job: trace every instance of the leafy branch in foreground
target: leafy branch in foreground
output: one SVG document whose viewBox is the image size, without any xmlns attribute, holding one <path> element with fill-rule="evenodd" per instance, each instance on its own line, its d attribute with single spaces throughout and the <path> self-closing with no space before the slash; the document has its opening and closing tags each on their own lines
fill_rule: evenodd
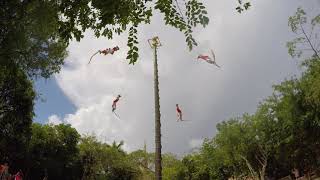
<svg viewBox="0 0 320 180">
<path fill-rule="evenodd" d="M 129 29 L 128 44 L 129 49 L 127 58 L 130 64 L 134 64 L 138 59 L 138 40 L 137 36 L 138 32 L 137 27 L 142 24 L 149 24 L 151 20 L 150 19 L 155 10 L 159 10 L 161 14 L 164 14 L 165 25 L 166 24 L 178 29 L 184 33 L 188 47 L 191 50 L 193 46 L 197 44 L 192 35 L 192 27 L 195 27 L 200 24 L 204 27 L 210 22 L 204 5 L 197 0 L 190 0 L 185 3 L 186 9 L 185 15 L 188 19 L 184 19 L 183 15 L 178 12 L 179 7 L 176 6 L 172 0 L 159 0 L 155 1 L 149 0 L 100 0 L 85 0 L 77 1 L 66 0 L 58 2 L 58 5 L 61 16 L 59 23 L 59 28 L 61 36 L 68 41 L 74 38 L 79 41 L 83 37 L 83 33 L 88 29 L 93 29 L 97 37 L 104 36 L 111 40 L 114 34 L 120 35 Z"/>
<path fill-rule="evenodd" d="M 294 16 L 289 17 L 289 19 L 288 24 L 292 32 L 299 36 L 287 43 L 287 46 L 289 54 L 293 57 L 297 57 L 300 58 L 304 51 L 305 52 L 310 52 L 312 53 L 312 57 L 319 59 L 320 48 L 319 33 L 318 33 L 320 29 L 320 14 L 316 16 L 309 22 L 306 15 L 305 11 L 301 8 L 298 8 L 297 11 Z"/>
<path fill-rule="evenodd" d="M 251 4 L 249 1 L 245 2 L 242 1 L 244 0 L 238 0 L 239 5 L 240 6 L 236 7 L 236 11 L 237 9 L 238 13 L 242 13 L 244 10 L 248 10 L 250 8 Z"/>
</svg>

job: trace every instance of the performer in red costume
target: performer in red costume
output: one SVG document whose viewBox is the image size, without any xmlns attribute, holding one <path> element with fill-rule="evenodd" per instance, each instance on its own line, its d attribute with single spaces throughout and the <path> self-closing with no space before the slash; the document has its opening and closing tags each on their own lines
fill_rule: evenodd
<svg viewBox="0 0 320 180">
<path fill-rule="evenodd" d="M 182 119 L 182 113 L 181 109 L 180 109 L 178 104 L 176 104 L 176 109 L 178 118 L 177 121 L 177 123 L 180 119 L 180 121 L 184 121 Z"/>
<path fill-rule="evenodd" d="M 115 51 L 118 51 L 119 49 L 119 47 L 118 46 L 111 48 L 107 48 L 103 50 L 99 50 L 91 56 L 90 60 L 89 60 L 88 64 L 90 64 L 91 61 L 94 56 L 99 53 L 102 54 L 106 55 L 109 54 L 113 55 Z"/>
<path fill-rule="evenodd" d="M 113 101 L 112 108 L 112 112 L 114 112 L 116 110 L 117 102 L 120 100 L 121 96 L 122 95 L 118 95 L 116 99 Z"/>
<path fill-rule="evenodd" d="M 208 56 L 206 55 L 199 55 L 197 59 L 201 59 L 207 61 L 212 59 Z"/>
<path fill-rule="evenodd" d="M 212 55 L 212 59 L 210 56 L 206 55 L 199 55 L 197 58 L 197 59 L 206 61 L 206 62 L 210 64 L 214 64 L 216 66 L 220 68 L 220 67 L 216 62 L 215 55 L 212 49 L 211 51 Z"/>
<path fill-rule="evenodd" d="M 115 112 L 117 105 L 117 104 L 121 97 L 121 95 L 116 96 L 118 97 L 113 101 L 112 107 L 112 111 L 116 117 L 120 119 L 119 115 Z"/>
<path fill-rule="evenodd" d="M 105 54 L 104 55 L 110 54 L 113 55 L 115 51 L 119 50 L 119 47 L 117 46 L 113 48 L 108 48 L 104 50 L 98 52 L 101 54 Z"/>
<path fill-rule="evenodd" d="M 19 170 L 15 176 L 14 174 L 14 180 L 22 180 L 23 178 L 23 174 L 21 170 Z"/>
</svg>

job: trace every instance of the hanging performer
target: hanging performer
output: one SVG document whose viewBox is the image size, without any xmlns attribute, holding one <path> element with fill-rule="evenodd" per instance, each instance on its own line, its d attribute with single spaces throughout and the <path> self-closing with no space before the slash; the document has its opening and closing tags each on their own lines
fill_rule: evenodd
<svg viewBox="0 0 320 180">
<path fill-rule="evenodd" d="M 120 100 L 121 96 L 122 95 L 118 95 L 116 99 L 113 101 L 112 108 L 112 112 L 114 112 L 116 110 L 117 102 Z"/>
<path fill-rule="evenodd" d="M 200 55 L 196 58 L 199 60 L 203 60 L 210 64 L 213 64 L 219 68 L 221 67 L 216 63 L 216 60 L 215 55 L 212 49 L 211 51 L 212 55 L 212 59 L 210 56 L 206 55 Z"/>
<path fill-rule="evenodd" d="M 105 55 L 109 54 L 113 55 L 115 51 L 118 51 L 119 49 L 119 47 L 117 46 L 112 48 L 107 48 L 103 50 L 99 50 L 91 56 L 90 60 L 89 60 L 88 64 L 90 64 L 91 61 L 94 56 L 99 53 L 100 54 L 104 54 Z"/>
<path fill-rule="evenodd" d="M 182 119 L 182 113 L 181 109 L 180 109 L 178 104 L 176 104 L 176 109 L 178 118 L 177 121 L 177 123 L 180 119 L 180 121 L 184 121 Z"/>
<path fill-rule="evenodd" d="M 121 97 L 121 95 L 116 96 L 118 97 L 113 101 L 112 107 L 112 111 L 116 117 L 120 119 L 119 115 L 115 112 L 117 104 Z"/>
</svg>

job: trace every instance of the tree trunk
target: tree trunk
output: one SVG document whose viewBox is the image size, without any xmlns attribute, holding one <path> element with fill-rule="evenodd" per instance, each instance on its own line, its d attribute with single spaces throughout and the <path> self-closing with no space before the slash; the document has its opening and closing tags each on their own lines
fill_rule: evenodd
<svg viewBox="0 0 320 180">
<path fill-rule="evenodd" d="M 263 165 L 260 172 L 260 180 L 265 180 L 265 175 L 266 165 Z"/>
<path fill-rule="evenodd" d="M 161 154 L 161 128 L 160 115 L 161 117 L 160 110 L 160 105 L 159 100 L 160 102 L 159 91 L 159 87 L 158 72 L 157 53 L 157 46 L 154 46 L 154 88 L 155 108 L 155 143 L 156 147 L 155 158 L 155 174 L 156 180 L 161 180 L 162 178 L 162 166 L 161 159 L 162 161 Z"/>
<path fill-rule="evenodd" d="M 257 176 L 257 174 L 253 169 L 250 163 L 244 156 L 240 155 L 241 158 L 245 161 L 248 168 L 252 177 L 252 178 L 256 178 Z"/>
<path fill-rule="evenodd" d="M 260 180 L 264 180 L 265 178 L 265 173 L 268 162 L 267 156 L 263 156 L 263 160 L 260 160 L 261 166 L 261 170 L 259 172 L 260 176 Z"/>
</svg>

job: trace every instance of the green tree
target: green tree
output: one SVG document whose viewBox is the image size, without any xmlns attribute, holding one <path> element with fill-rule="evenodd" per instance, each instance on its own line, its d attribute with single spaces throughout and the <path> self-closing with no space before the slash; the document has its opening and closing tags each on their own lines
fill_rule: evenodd
<svg viewBox="0 0 320 180">
<path fill-rule="evenodd" d="M 250 136 L 251 134 L 244 133 L 248 130 L 247 127 L 248 127 L 240 118 L 236 118 L 225 122 L 223 122 L 217 125 L 218 134 L 214 138 L 214 143 L 220 150 L 220 151 L 224 153 L 224 166 L 228 169 L 224 170 L 227 171 L 232 172 L 231 176 L 235 176 L 236 177 L 242 175 L 247 175 L 256 176 L 253 171 L 252 165 L 248 159 L 247 154 L 249 147 L 246 141 Z"/>
<path fill-rule="evenodd" d="M 268 166 L 270 159 L 272 159 L 280 145 L 284 140 L 280 134 L 283 130 L 283 126 L 279 126 L 280 124 L 275 119 L 272 113 L 270 113 L 268 104 L 261 104 L 255 114 L 251 115 L 245 114 L 240 118 L 235 118 L 217 125 L 218 133 L 212 140 L 207 140 L 205 141 L 201 150 L 201 155 L 203 158 L 203 164 L 206 164 L 211 173 L 210 177 L 252 177 L 256 179 L 264 179 L 267 175 Z"/>
<path fill-rule="evenodd" d="M 288 158 L 288 162 L 290 167 L 299 169 L 301 171 L 305 171 L 309 172 L 319 167 L 319 139 L 320 135 L 319 132 L 320 128 L 319 123 L 320 112 L 319 105 L 319 98 L 318 94 L 319 88 L 318 82 L 319 74 L 319 62 L 317 59 L 313 59 L 309 64 L 310 65 L 307 70 L 300 79 L 296 79 L 283 82 L 281 85 L 276 86 L 277 95 L 275 99 L 276 103 L 274 107 L 274 111 L 279 119 L 285 122 L 284 126 L 287 130 L 286 138 L 286 142 L 283 147 L 290 156 Z"/>
<path fill-rule="evenodd" d="M 35 123 L 32 126 L 32 135 L 28 150 L 27 162 L 25 172 L 26 177 L 29 179 L 42 179 L 46 174 L 49 179 L 80 179 L 81 172 L 81 165 L 79 159 L 79 150 L 77 146 L 79 141 L 80 136 L 75 129 L 68 125 L 61 124 L 56 126 L 52 125 L 43 125 Z"/>
<path fill-rule="evenodd" d="M 121 148 L 121 143 L 117 146 L 115 142 L 112 146 L 98 142 L 95 137 L 90 136 L 82 138 L 80 144 L 79 143 L 81 164 L 83 165 L 83 171 L 81 175 L 82 179 L 88 180 L 93 179 L 99 179 L 118 180 L 133 179 L 140 175 L 140 171 L 138 167 L 131 161 L 129 157 Z"/>
<path fill-rule="evenodd" d="M 312 52 L 312 56 L 318 59 L 320 59 L 319 53 L 320 53 L 319 31 L 320 29 L 320 14 L 311 19 L 311 21 L 309 22 L 305 12 L 302 8 L 298 8 L 297 11 L 294 16 L 289 17 L 289 19 L 288 23 L 291 30 L 294 33 L 298 36 L 293 40 L 287 43 L 288 50 L 289 54 L 293 57 L 299 57 L 301 56 L 303 52 L 311 51 Z"/>
<path fill-rule="evenodd" d="M 83 37 L 83 33 L 88 29 L 92 28 L 97 37 L 104 36 L 111 39 L 115 33 L 119 35 L 129 30 L 128 42 L 127 44 L 129 48 L 127 59 L 129 60 L 130 64 L 134 64 L 138 59 L 138 48 L 137 29 L 139 25 L 150 23 L 152 15 L 155 11 L 157 11 L 164 15 L 165 24 L 176 28 L 184 33 L 189 48 L 192 49 L 193 46 L 197 44 L 192 35 L 192 28 L 198 25 L 206 26 L 209 21 L 205 7 L 202 3 L 197 0 L 192 0 L 186 1 L 185 6 L 186 11 L 184 15 L 179 13 L 179 6 L 173 0 L 158 0 L 154 1 L 150 0 L 98 0 L 85 0 L 77 1 L 66 0 L 57 2 L 57 7 L 59 7 L 59 12 L 65 17 L 59 22 L 60 26 L 59 30 L 62 37 L 67 40 L 74 38 L 79 40 Z"/>
<path fill-rule="evenodd" d="M 232 177 L 232 164 L 228 162 L 227 156 L 225 151 L 217 146 L 215 142 L 213 137 L 213 139 L 205 139 L 202 145 L 201 149 L 199 153 L 200 163 L 201 166 L 205 166 L 210 174 L 210 178 L 213 179 L 228 179 L 228 177 Z"/>
<path fill-rule="evenodd" d="M 174 179 L 176 180 L 180 180 L 184 179 L 185 175 L 185 169 L 184 165 L 181 160 L 177 159 L 173 154 L 171 154 L 168 153 L 163 155 L 163 179 L 166 180 L 170 180 Z"/>
<path fill-rule="evenodd" d="M 0 66 L 0 138 L 0 161 L 8 160 L 11 165 L 13 169 L 22 168 L 17 166 L 23 165 L 23 160 L 25 155 L 25 151 L 31 135 L 31 128 L 30 128 L 34 114 L 33 109 L 35 94 L 32 83 L 28 79 L 26 75 L 20 69 L 13 65 L 4 64 L 3 65 L 1 61 Z"/>
<path fill-rule="evenodd" d="M 291 173 L 291 169 L 297 169 L 301 172 L 311 172 L 315 170 L 319 167 L 319 140 L 320 136 L 319 115 L 319 98 L 318 93 L 320 89 L 317 83 L 320 77 L 319 73 L 320 67 L 318 60 L 315 58 L 305 63 L 307 69 L 299 79 L 286 80 L 280 84 L 274 86 L 274 93 L 260 104 L 256 112 L 252 115 L 245 114 L 240 118 L 235 118 L 217 125 L 218 133 L 212 140 L 206 140 L 201 148 L 200 155 L 203 157 L 201 161 L 210 170 L 210 177 L 217 177 L 221 175 L 229 177 L 235 177 L 250 176 L 259 179 L 264 179 L 265 176 L 280 178 Z M 220 168 L 223 173 L 216 170 Z"/>
<path fill-rule="evenodd" d="M 275 90 L 277 95 L 274 99 L 276 102 L 274 106 L 278 115 L 283 119 L 287 119 L 287 126 L 295 131 L 289 130 L 288 139 L 289 142 L 281 148 L 285 150 L 292 156 L 287 157 L 288 166 L 292 168 L 296 168 L 302 171 L 310 171 L 319 166 L 319 162 L 318 141 L 320 134 L 318 133 L 319 129 L 319 102 L 320 97 L 319 64 L 320 57 L 319 56 L 320 49 L 319 48 L 319 39 L 320 15 L 315 16 L 309 20 L 306 13 L 302 8 L 298 8 L 294 16 L 290 17 L 288 22 L 291 29 L 298 37 L 287 43 L 289 54 L 293 57 L 301 57 L 303 53 L 306 60 L 302 61 L 302 65 L 304 68 L 301 78 L 297 79 L 297 78 L 283 82 L 281 85 L 276 86 Z M 306 53 L 311 52 L 311 54 Z"/>
<path fill-rule="evenodd" d="M 146 180 L 150 180 L 155 179 L 154 164 L 154 153 L 149 153 L 145 151 L 147 150 L 138 150 L 134 151 L 129 154 L 129 158 L 132 163 L 135 164 L 136 167 L 139 167 L 141 173 L 139 177 L 137 177 L 137 179 Z"/>
<path fill-rule="evenodd" d="M 0 33 L 0 62 L 6 62 L 9 64 L 13 64 L 26 72 L 31 77 L 37 77 L 41 76 L 47 78 L 52 74 L 59 71 L 66 55 L 66 51 L 67 43 L 59 37 L 58 24 L 60 16 L 56 4 L 52 1 L 47 1 L 43 0 L 39 1 L 29 0 L 4 0 L 0 2 L 0 18 L 1 16 L 0 24 L 1 28 Z"/>
</svg>

